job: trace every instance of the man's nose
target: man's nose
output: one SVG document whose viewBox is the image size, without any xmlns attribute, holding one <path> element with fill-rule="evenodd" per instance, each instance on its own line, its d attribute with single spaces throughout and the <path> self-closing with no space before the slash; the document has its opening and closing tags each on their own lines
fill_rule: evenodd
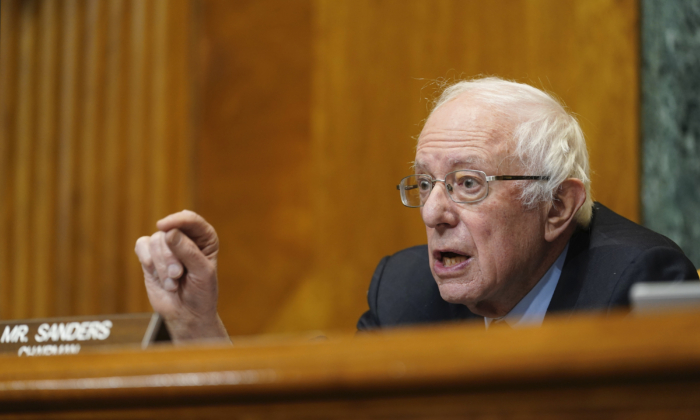
<svg viewBox="0 0 700 420">
<path fill-rule="evenodd" d="M 434 187 L 425 203 L 421 209 L 421 215 L 426 226 L 430 228 L 449 227 L 457 225 L 458 217 L 455 211 L 455 202 L 449 197 L 444 183 L 438 182 Z"/>
</svg>

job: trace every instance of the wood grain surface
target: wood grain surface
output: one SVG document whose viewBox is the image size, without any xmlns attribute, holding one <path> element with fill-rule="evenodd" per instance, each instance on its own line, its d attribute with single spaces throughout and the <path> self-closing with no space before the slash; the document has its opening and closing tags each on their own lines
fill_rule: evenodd
<svg viewBox="0 0 700 420">
<path fill-rule="evenodd" d="M 394 185 L 409 172 L 416 140 L 438 81 L 494 74 L 531 84 L 557 94 L 577 115 L 587 135 L 592 168 L 594 198 L 633 220 L 639 219 L 638 80 L 638 0 L 252 0 L 238 1 L 200 0 L 56 0 L 2 0 L 0 7 L 0 282 L 0 316 L 7 318 L 150 311 L 133 247 L 138 236 L 153 233 L 156 219 L 187 206 L 198 211 L 216 227 L 220 236 L 220 314 L 232 334 L 328 329 L 351 330 L 366 306 L 365 295 L 374 267 L 383 256 L 426 241 L 418 211 L 402 208 Z"/>
<path fill-rule="evenodd" d="M 192 166 L 190 138 L 189 15 L 189 0 L 164 1 L 96 0 L 18 1 L 2 1 L 0 32 L 0 110 L 0 191 L 4 200 L 0 208 L 0 316 L 5 319 L 124 312 L 149 311 L 140 267 L 132 251 L 137 237 L 152 233 L 155 221 L 165 214 L 191 206 Z"/>
<path fill-rule="evenodd" d="M 595 315 L 553 318 L 541 328 L 518 330 L 504 328 L 485 330 L 482 322 L 379 332 L 355 336 L 336 335 L 324 340 L 303 337 L 234 339 L 235 347 L 207 346 L 156 349 L 149 351 L 94 352 L 76 356 L 13 359 L 0 373 L 0 414 L 17 418 L 215 418 L 219 417 L 255 419 L 274 418 L 576 418 L 691 418 L 700 414 L 700 339 L 695 333 L 700 326 L 699 312 L 637 318 L 618 313 L 609 318 Z"/>
<path fill-rule="evenodd" d="M 394 185 L 411 170 L 415 143 L 436 87 L 434 81 L 493 74 L 532 84 L 558 95 L 578 117 L 587 136 L 591 159 L 594 197 L 629 218 L 638 221 L 638 5 L 635 0 L 430 1 L 298 0 L 290 2 L 201 2 L 201 41 L 202 115 L 196 138 L 198 150 L 196 208 L 218 229 L 222 242 L 220 269 L 221 316 L 233 335 L 333 327 L 350 331 L 365 307 L 366 286 L 380 257 L 426 241 L 418 210 L 402 208 Z"/>
</svg>

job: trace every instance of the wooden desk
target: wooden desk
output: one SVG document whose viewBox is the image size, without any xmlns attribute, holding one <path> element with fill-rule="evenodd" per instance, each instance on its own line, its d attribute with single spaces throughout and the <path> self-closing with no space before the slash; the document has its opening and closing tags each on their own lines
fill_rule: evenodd
<svg viewBox="0 0 700 420">
<path fill-rule="evenodd" d="M 430 418 L 435 419 L 466 418 L 492 419 L 619 418 L 700 418 L 700 312 L 643 318 L 580 316 L 570 320 L 556 319 L 539 329 L 511 330 L 505 327 L 485 331 L 482 323 L 399 330 L 310 341 L 305 338 L 242 340 L 237 347 L 208 346 L 95 352 L 74 356 L 24 358 L 0 357 L 0 418 L 127 419 L 165 418 L 290 419 Z"/>
</svg>

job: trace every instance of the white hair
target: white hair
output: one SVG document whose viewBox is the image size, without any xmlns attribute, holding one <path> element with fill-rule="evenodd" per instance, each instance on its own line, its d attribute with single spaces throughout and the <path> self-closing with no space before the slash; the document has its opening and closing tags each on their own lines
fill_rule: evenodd
<svg viewBox="0 0 700 420">
<path fill-rule="evenodd" d="M 512 135 L 514 157 L 519 160 L 528 175 L 549 175 L 549 180 L 545 182 L 528 182 L 522 190 L 522 200 L 524 205 L 531 207 L 543 202 L 553 202 L 557 189 L 568 178 L 575 178 L 581 180 L 585 186 L 586 200 L 575 216 L 577 223 L 585 227 L 589 224 L 592 214 L 593 201 L 590 190 L 589 161 L 584 135 L 575 117 L 568 112 L 560 102 L 548 93 L 528 85 L 505 80 L 495 77 L 488 77 L 479 79 L 460 81 L 446 87 L 435 102 L 431 114 L 444 104 L 462 95 L 466 95 L 484 105 L 514 121 L 515 125 Z"/>
</svg>

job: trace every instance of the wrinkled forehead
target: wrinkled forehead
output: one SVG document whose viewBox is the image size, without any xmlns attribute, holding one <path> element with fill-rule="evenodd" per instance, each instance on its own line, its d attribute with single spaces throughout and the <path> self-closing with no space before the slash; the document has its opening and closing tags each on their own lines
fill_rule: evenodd
<svg viewBox="0 0 700 420">
<path fill-rule="evenodd" d="M 470 155 L 467 150 L 467 153 L 448 153 L 444 155 L 434 155 L 429 153 L 417 154 L 414 164 L 415 173 L 432 173 L 441 168 L 447 168 L 442 172 L 448 172 L 459 169 L 472 169 L 484 171 L 490 174 L 494 168 L 492 160 L 476 155 Z"/>
<path fill-rule="evenodd" d="M 510 153 L 510 139 L 512 135 L 512 121 L 503 113 L 473 101 L 457 98 L 434 111 L 427 121 L 419 137 L 416 152 L 415 169 L 422 172 L 443 171 L 468 168 L 481 170 L 492 173 Z"/>
</svg>

